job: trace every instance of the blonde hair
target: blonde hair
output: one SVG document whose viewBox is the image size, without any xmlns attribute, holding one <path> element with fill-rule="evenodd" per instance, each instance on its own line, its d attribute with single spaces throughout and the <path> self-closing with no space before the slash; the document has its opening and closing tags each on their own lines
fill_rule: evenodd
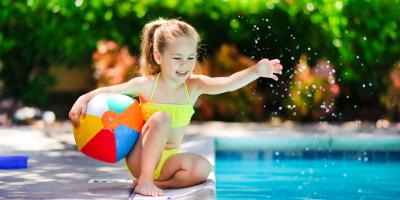
<svg viewBox="0 0 400 200">
<path fill-rule="evenodd" d="M 185 22 L 180 20 L 174 19 L 170 19 L 168 20 L 161 18 L 146 24 L 143 29 L 142 36 L 141 44 L 140 67 L 140 71 L 142 75 L 147 76 L 158 74 L 161 70 L 160 66 L 156 62 L 153 55 L 153 51 L 157 50 L 161 55 L 168 45 L 168 41 L 177 37 L 184 36 L 190 37 L 194 39 L 196 43 L 196 49 L 200 41 L 200 38 L 196 30 L 192 26 Z"/>
</svg>

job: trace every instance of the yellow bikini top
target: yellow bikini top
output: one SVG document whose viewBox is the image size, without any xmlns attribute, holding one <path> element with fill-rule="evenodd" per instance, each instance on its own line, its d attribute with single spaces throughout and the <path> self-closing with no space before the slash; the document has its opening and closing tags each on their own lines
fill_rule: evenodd
<svg viewBox="0 0 400 200">
<path fill-rule="evenodd" d="M 189 94 L 186 83 L 185 81 L 185 87 L 187 95 L 188 100 L 188 104 L 173 104 L 159 103 L 155 103 L 151 102 L 159 77 L 160 74 L 158 74 L 152 89 L 150 97 L 148 101 L 140 104 L 144 119 L 147 120 L 155 113 L 158 112 L 162 112 L 166 113 L 171 117 L 172 121 L 172 127 L 176 128 L 177 127 L 182 127 L 188 125 L 190 122 L 191 118 L 195 112 L 191 103 Z"/>
</svg>

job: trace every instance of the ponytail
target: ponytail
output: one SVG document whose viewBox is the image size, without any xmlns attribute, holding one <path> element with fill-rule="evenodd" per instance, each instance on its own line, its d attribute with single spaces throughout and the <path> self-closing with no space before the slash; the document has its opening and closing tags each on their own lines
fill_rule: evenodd
<svg viewBox="0 0 400 200">
<path fill-rule="evenodd" d="M 161 19 L 146 24 L 143 30 L 141 44 L 140 68 L 140 70 L 141 74 L 147 76 L 156 74 L 160 72 L 161 71 L 160 67 L 156 62 L 153 56 L 154 46 L 154 38 L 155 32 L 166 20 L 159 18 Z"/>
</svg>

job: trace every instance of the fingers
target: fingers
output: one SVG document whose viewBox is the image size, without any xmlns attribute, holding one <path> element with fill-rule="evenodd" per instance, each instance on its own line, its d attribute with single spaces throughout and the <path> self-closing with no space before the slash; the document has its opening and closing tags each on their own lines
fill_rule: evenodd
<svg viewBox="0 0 400 200">
<path fill-rule="evenodd" d="M 268 78 L 270 76 L 273 80 L 278 81 L 278 76 L 275 74 L 282 75 L 282 71 L 283 67 L 280 63 L 280 60 L 278 59 L 274 59 L 270 60 L 266 59 L 262 59 L 261 62 L 272 67 L 272 75 L 267 75 Z"/>
<path fill-rule="evenodd" d="M 72 125 L 76 128 L 78 128 L 79 124 L 79 116 L 75 114 L 71 120 Z"/>
<path fill-rule="evenodd" d="M 79 126 L 79 115 L 76 119 L 75 125 L 76 123 L 75 127 L 78 128 Z"/>
<path fill-rule="evenodd" d="M 282 65 L 278 64 L 274 64 L 276 65 L 273 65 L 273 73 L 280 74 L 282 74 L 282 69 L 283 69 Z"/>
<path fill-rule="evenodd" d="M 72 111 L 69 113 L 69 117 L 72 124 L 75 128 L 78 128 L 79 126 L 79 114 L 76 114 L 80 112 L 77 112 Z"/>
<path fill-rule="evenodd" d="M 269 61 L 272 65 L 279 64 L 280 64 L 280 60 L 278 59 L 274 59 Z"/>
<path fill-rule="evenodd" d="M 86 116 L 87 106 L 83 106 L 81 113 L 81 115 L 84 119 Z"/>
<path fill-rule="evenodd" d="M 71 120 L 71 122 L 74 128 L 77 128 L 78 126 L 77 122 L 73 120 Z"/>
<path fill-rule="evenodd" d="M 76 124 L 74 120 L 74 115 L 73 111 L 70 111 L 68 116 L 73 126 L 76 127 Z"/>
</svg>

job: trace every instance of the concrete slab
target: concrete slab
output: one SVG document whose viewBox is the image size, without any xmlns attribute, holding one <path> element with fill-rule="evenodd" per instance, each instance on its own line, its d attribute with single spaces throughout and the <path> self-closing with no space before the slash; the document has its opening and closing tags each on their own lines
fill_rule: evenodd
<svg viewBox="0 0 400 200">
<path fill-rule="evenodd" d="M 64 125 L 58 128 L 46 129 L 35 129 L 23 127 L 16 127 L 12 128 L 0 127 L 0 155 L 25 155 L 29 156 L 28 165 L 28 169 L 10 170 L 0 170 L 0 199 L 128 199 L 131 183 L 131 176 L 126 169 L 123 161 L 113 164 L 105 164 L 92 159 L 77 151 L 74 143 L 73 136 L 68 127 Z M 176 190 L 167 190 L 164 198 L 177 199 L 215 199 L 215 175 L 213 171 L 207 182 L 197 186 Z M 213 140 L 202 136 L 188 136 L 182 145 L 183 150 L 200 154 L 207 158 L 211 163 L 215 164 Z M 137 194 L 134 199 L 155 199 L 150 197 L 143 197 Z M 88 182 L 94 179 L 100 180 L 103 179 L 112 180 L 105 182 Z"/>
</svg>

